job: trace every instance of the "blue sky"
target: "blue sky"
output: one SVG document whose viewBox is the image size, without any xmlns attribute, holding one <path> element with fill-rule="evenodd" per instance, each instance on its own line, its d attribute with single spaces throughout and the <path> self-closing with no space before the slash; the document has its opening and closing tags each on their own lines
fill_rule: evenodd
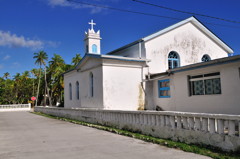
<svg viewBox="0 0 240 159">
<path fill-rule="evenodd" d="M 75 0 L 89 3 L 140 12 L 172 17 L 177 19 L 171 19 L 117 11 L 108 9 L 98 8 L 91 6 L 74 3 L 70 3 L 65 0 L 0 0 L 0 76 L 3 76 L 3 73 L 9 72 L 12 77 L 18 72 L 21 73 L 27 70 L 39 67 L 34 64 L 33 54 L 43 49 L 48 55 L 50 60 L 54 53 L 61 55 L 64 58 L 65 62 L 70 64 L 72 58 L 77 52 L 83 56 L 84 51 L 83 40 L 85 31 L 90 27 L 88 23 L 92 18 L 97 24 L 95 30 L 100 29 L 102 40 L 101 45 L 103 54 L 107 53 L 124 45 L 139 39 L 171 25 L 191 16 L 190 14 L 179 13 L 135 2 L 131 0 Z M 240 0 L 182 0 L 141 0 L 143 1 L 160 5 L 175 9 L 203 14 L 230 20 L 240 21 Z M 224 21 L 199 16 L 195 16 L 214 33 L 230 46 L 236 54 L 240 54 L 240 23 L 231 23 Z"/>
</svg>

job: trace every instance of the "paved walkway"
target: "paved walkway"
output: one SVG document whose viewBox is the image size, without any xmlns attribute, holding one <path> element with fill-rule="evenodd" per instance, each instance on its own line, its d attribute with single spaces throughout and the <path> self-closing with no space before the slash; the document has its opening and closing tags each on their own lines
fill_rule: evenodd
<svg viewBox="0 0 240 159">
<path fill-rule="evenodd" d="M 165 159 L 169 158 L 174 159 L 206 159 L 207 157 L 185 152 L 179 150 L 167 148 L 162 146 L 145 142 L 135 139 L 87 127 L 53 119 L 51 119 L 26 112 L 0 112 L 0 159 L 161 159 L 159 158 Z"/>
</svg>

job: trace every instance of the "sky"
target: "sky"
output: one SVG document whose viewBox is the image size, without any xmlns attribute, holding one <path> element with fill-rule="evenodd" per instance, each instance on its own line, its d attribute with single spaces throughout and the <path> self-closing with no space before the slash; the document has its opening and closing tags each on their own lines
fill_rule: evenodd
<svg viewBox="0 0 240 159">
<path fill-rule="evenodd" d="M 131 0 L 76 0 L 70 2 L 66 0 L 0 0 L 0 78 L 5 72 L 9 72 L 12 77 L 17 73 L 21 73 L 38 67 L 33 59 L 34 53 L 43 50 L 48 54 L 49 61 L 55 53 L 61 55 L 67 64 L 70 64 L 73 57 L 79 52 L 84 57 L 84 32 L 90 28 L 89 22 L 93 19 L 96 24 L 94 27 L 95 31 L 100 30 L 102 39 L 101 44 L 101 53 L 105 54 L 120 47 L 144 37 L 192 16 L 194 14 L 189 14 L 178 12 L 144 4 Z M 205 16 L 195 15 L 202 23 L 234 50 L 234 55 L 240 54 L 240 0 L 171 0 L 140 0 L 142 1 L 182 11 L 201 14 L 213 17 L 221 18 L 222 20 L 211 18 Z M 96 7 L 96 5 L 105 6 L 109 8 L 116 8 L 122 10 L 127 10 L 132 12 L 123 12 L 118 10 Z M 146 13 L 157 15 L 153 16 L 146 15 Z M 131 13 L 133 12 L 140 12 L 144 14 Z M 230 20 L 235 22 L 229 22 L 225 20 Z M 94 5 L 85 5 L 87 3 Z"/>
</svg>

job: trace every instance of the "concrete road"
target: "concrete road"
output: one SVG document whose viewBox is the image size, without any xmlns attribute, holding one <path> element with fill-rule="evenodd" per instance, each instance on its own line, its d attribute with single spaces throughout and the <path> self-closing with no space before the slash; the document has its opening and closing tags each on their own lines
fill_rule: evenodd
<svg viewBox="0 0 240 159">
<path fill-rule="evenodd" d="M 35 115 L 28 112 L 0 112 L 0 159 L 161 159 L 159 158 L 165 159 L 169 158 L 174 159 L 206 159 L 207 157 L 168 148 L 154 144 L 149 143 L 139 140 L 91 128 L 66 122 Z"/>
</svg>

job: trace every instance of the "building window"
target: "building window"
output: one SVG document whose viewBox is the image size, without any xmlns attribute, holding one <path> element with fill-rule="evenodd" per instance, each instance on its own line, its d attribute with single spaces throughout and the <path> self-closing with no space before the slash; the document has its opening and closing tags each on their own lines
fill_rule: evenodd
<svg viewBox="0 0 240 159">
<path fill-rule="evenodd" d="M 159 97 L 160 98 L 170 98 L 171 97 L 170 94 L 170 80 L 168 79 L 164 79 L 166 80 L 159 80 L 158 83 L 158 87 L 159 93 L 158 91 Z"/>
<path fill-rule="evenodd" d="M 89 49 L 87 44 L 86 47 L 86 53 L 89 53 Z"/>
<path fill-rule="evenodd" d="M 203 56 L 201 60 L 202 62 L 206 62 L 211 60 L 210 56 L 206 54 L 204 55 Z"/>
<path fill-rule="evenodd" d="M 240 77 L 240 68 L 238 69 L 239 71 L 239 79 Z"/>
<path fill-rule="evenodd" d="M 90 79 L 89 77 L 90 81 L 89 79 L 90 85 L 90 97 L 93 97 L 94 93 L 94 87 L 93 83 L 94 85 L 93 74 L 91 71 L 90 75 Z"/>
<path fill-rule="evenodd" d="M 79 92 L 79 82 L 77 80 L 76 85 L 76 98 L 78 101 L 80 97 L 78 96 L 80 95 Z"/>
<path fill-rule="evenodd" d="M 70 82 L 69 85 L 69 99 L 72 100 L 72 86 Z"/>
<path fill-rule="evenodd" d="M 189 76 L 190 88 L 190 95 L 206 95 L 221 94 L 221 87 L 220 76 L 220 72 L 216 72 L 216 73 L 203 74 L 201 75 Z"/>
<path fill-rule="evenodd" d="M 169 69 L 173 69 L 179 67 L 180 65 L 180 59 L 178 53 L 174 51 L 171 51 L 168 56 L 168 67 Z"/>
<path fill-rule="evenodd" d="M 92 53 L 97 53 L 97 46 L 98 45 L 94 44 L 92 46 Z"/>
</svg>

